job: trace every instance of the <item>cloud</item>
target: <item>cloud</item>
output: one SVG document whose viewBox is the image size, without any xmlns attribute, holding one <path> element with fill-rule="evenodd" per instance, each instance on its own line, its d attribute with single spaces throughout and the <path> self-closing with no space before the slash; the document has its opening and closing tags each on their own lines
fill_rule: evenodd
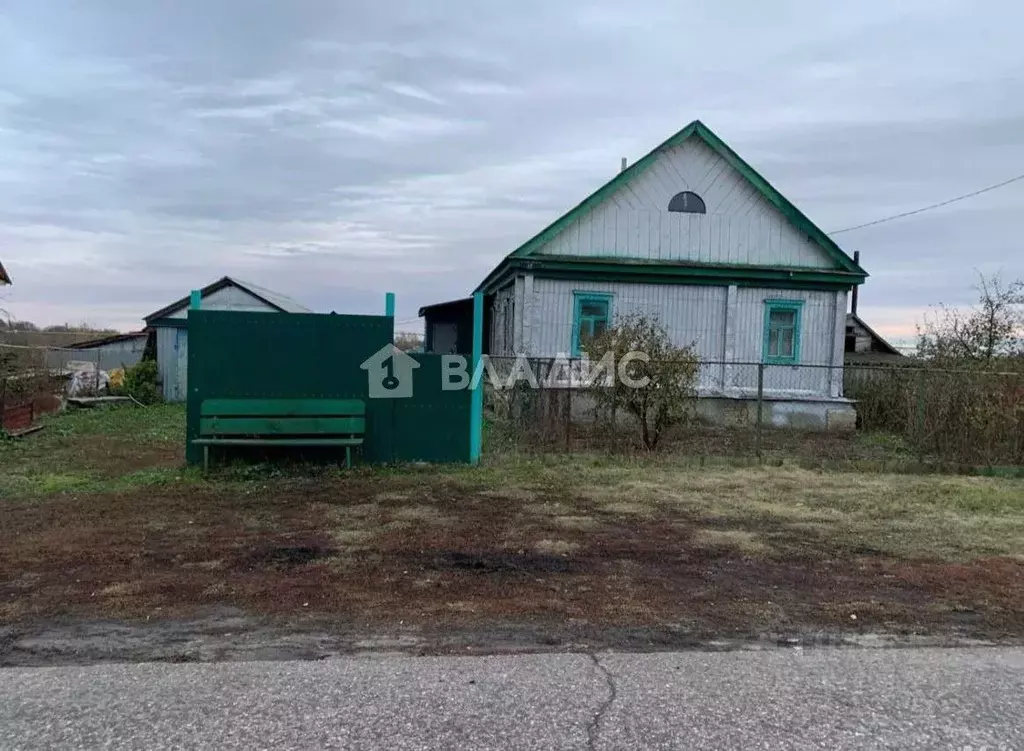
<svg viewBox="0 0 1024 751">
<path fill-rule="evenodd" d="M 702 6 L 700 13 L 670 0 L 540 2 L 451 8 L 404 0 L 388 4 L 286 3 L 240 0 L 120 4 L 11 1 L 0 21 L 0 254 L 16 281 L 4 303 L 20 316 L 47 322 L 83 319 L 130 328 L 141 316 L 228 272 L 324 309 L 376 312 L 384 291 L 398 292 L 400 318 L 410 318 L 420 305 L 465 295 L 502 256 L 613 175 L 622 155 L 634 160 L 696 116 L 707 123 L 824 229 L 838 229 L 948 198 L 1008 178 L 1024 163 L 1024 67 L 1015 33 L 1024 11 L 1008 4 L 999 14 L 980 14 L 968 0 L 823 4 L 808 0 Z M 1024 277 L 1024 256 L 1016 245 L 1020 184 L 937 211 L 837 236 L 844 249 L 860 251 L 872 277 L 861 293 L 861 313 L 882 331 L 908 331 L 929 303 L 970 303 L 973 268 Z"/>
</svg>

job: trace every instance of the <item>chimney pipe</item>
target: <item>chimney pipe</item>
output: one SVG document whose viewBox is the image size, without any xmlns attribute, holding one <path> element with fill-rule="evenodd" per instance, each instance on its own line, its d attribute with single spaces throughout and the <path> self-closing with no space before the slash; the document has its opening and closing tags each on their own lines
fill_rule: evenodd
<svg viewBox="0 0 1024 751">
<path fill-rule="evenodd" d="M 627 167 L 628 162 L 626 157 L 622 157 L 621 159 L 620 172 L 625 171 Z"/>
<path fill-rule="evenodd" d="M 859 285 L 854 285 L 852 290 L 851 299 L 851 313 L 856 316 L 857 314 Z M 853 258 L 854 262 L 859 266 L 860 258 L 860 250 L 854 251 Z"/>
</svg>

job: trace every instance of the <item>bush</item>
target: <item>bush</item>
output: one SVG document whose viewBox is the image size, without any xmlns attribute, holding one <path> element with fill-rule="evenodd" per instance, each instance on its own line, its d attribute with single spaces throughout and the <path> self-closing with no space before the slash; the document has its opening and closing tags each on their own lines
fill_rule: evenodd
<svg viewBox="0 0 1024 751">
<path fill-rule="evenodd" d="M 607 384 L 596 383 L 591 391 L 597 403 L 614 414 L 620 408 L 634 417 L 638 424 L 643 445 L 648 450 L 655 449 L 666 429 L 686 421 L 691 417 L 700 365 L 699 358 L 692 347 L 678 347 L 673 344 L 667 330 L 654 318 L 632 312 L 620 318 L 613 326 L 581 344 L 591 360 L 600 361 L 609 354 L 617 371 Z"/>
<path fill-rule="evenodd" d="M 130 396 L 142 404 L 154 404 L 163 401 L 162 393 L 158 383 L 158 372 L 156 360 L 142 360 L 138 364 L 125 369 L 122 385 L 111 389 L 113 394 Z"/>
</svg>

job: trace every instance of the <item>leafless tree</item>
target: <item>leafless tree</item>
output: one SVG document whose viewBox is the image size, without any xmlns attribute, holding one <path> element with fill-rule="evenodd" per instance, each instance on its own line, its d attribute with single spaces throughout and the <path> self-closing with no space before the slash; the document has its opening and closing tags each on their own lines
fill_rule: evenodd
<svg viewBox="0 0 1024 751">
<path fill-rule="evenodd" d="M 978 303 L 966 311 L 942 303 L 929 314 L 918 328 L 918 355 L 926 359 L 969 361 L 984 363 L 1007 357 L 1024 357 L 1024 281 L 1018 279 L 1006 284 L 998 274 L 988 277 L 979 274 L 979 282 L 975 287 L 979 296 Z"/>
</svg>

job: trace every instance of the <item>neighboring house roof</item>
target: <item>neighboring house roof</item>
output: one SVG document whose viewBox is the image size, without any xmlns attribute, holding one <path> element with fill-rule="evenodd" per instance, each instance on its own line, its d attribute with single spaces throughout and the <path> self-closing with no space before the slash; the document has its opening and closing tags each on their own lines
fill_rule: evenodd
<svg viewBox="0 0 1024 751">
<path fill-rule="evenodd" d="M 846 326 L 858 325 L 872 337 L 872 352 L 899 356 L 903 356 L 899 350 L 889 343 L 869 326 L 856 314 L 851 313 L 847 313 L 846 318 Z"/>
<path fill-rule="evenodd" d="M 136 339 L 144 339 L 148 337 L 148 331 L 138 331 L 134 332 L 115 334 L 91 340 L 78 342 L 64 346 L 68 349 L 83 349 L 96 347 L 114 343 Z"/>
<path fill-rule="evenodd" d="M 234 286 L 246 292 L 280 312 L 301 313 L 311 313 L 312 311 L 286 296 L 263 287 L 243 281 L 233 277 L 225 276 L 201 290 L 201 296 L 205 297 L 229 286 Z M 190 301 L 190 296 L 186 296 L 144 317 L 146 322 L 167 317 L 176 311 L 188 305 Z"/>
<path fill-rule="evenodd" d="M 868 274 L 833 241 L 705 125 L 700 120 L 695 120 L 610 180 L 573 208 L 510 253 L 478 286 L 477 290 L 489 290 L 509 267 L 530 267 L 520 259 L 531 257 L 530 263 L 544 265 L 548 260 L 532 256 L 536 250 L 559 234 L 573 222 L 600 205 L 622 186 L 652 166 L 662 151 L 678 146 L 689 138 L 698 138 L 738 172 L 751 186 L 783 215 L 791 225 L 803 233 L 823 250 L 836 263 L 837 271 L 816 270 L 816 274 L 830 273 L 835 283 L 860 284 Z M 633 266 L 642 265 L 659 268 L 670 265 L 680 268 L 688 267 L 725 268 L 721 265 L 640 261 L 629 263 Z M 607 259 L 580 259 L 571 257 L 562 259 L 591 263 L 600 260 L 603 264 Z M 803 270 L 792 273 L 805 274 Z"/>
<path fill-rule="evenodd" d="M 444 302 L 436 303 L 419 308 L 418 313 L 418 317 L 423 317 L 429 313 L 438 312 L 446 309 L 457 310 L 464 308 L 466 306 L 472 306 L 473 302 L 473 297 L 468 298 L 463 298 Z"/>
<path fill-rule="evenodd" d="M 2 263 L 0 263 L 0 284 L 8 285 L 12 283 L 9 275 L 5 269 Z"/>
</svg>

